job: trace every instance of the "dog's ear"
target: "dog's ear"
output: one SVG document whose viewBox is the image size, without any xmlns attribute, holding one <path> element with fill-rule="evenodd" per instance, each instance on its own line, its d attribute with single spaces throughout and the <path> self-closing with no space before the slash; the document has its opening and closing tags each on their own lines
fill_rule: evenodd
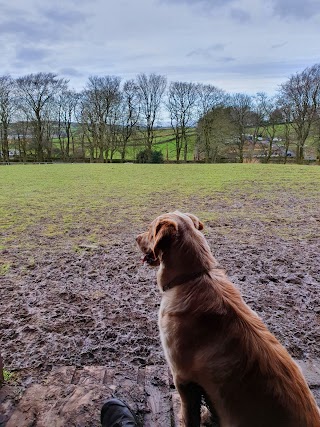
<svg viewBox="0 0 320 427">
<path fill-rule="evenodd" d="M 204 226 L 202 222 L 194 215 L 189 213 L 186 213 L 186 215 L 190 217 L 193 222 L 196 229 L 201 230 L 205 227 Z"/>
<path fill-rule="evenodd" d="M 157 258 L 160 250 L 164 250 L 169 245 L 172 240 L 176 235 L 178 230 L 178 224 L 174 220 L 168 219 L 159 219 L 155 225 L 154 230 L 154 245 L 153 252 Z"/>
</svg>

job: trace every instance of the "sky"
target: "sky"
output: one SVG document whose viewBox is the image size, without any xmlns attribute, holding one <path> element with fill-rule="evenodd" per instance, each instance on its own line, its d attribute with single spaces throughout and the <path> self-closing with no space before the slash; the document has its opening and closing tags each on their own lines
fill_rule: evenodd
<svg viewBox="0 0 320 427">
<path fill-rule="evenodd" d="M 139 73 L 153 73 L 165 75 L 169 81 L 178 81 L 210 83 L 230 93 L 241 92 L 252 94 L 263 91 L 271 95 L 275 93 L 280 84 L 293 74 L 320 61 L 320 0 L 62 0 L 0 0 L 0 75 L 10 74 L 14 77 L 40 72 L 52 72 L 69 80 L 69 87 L 78 90 L 83 89 L 89 76 L 117 75 L 124 79 L 134 78 Z"/>
</svg>

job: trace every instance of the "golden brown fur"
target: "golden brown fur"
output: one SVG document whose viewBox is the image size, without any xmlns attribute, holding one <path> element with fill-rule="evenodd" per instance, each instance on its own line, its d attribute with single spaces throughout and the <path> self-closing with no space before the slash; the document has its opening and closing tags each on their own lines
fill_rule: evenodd
<svg viewBox="0 0 320 427">
<path fill-rule="evenodd" d="M 181 396 L 183 424 L 187 427 L 195 427 L 200 425 L 200 407 L 201 395 L 205 396 L 212 410 L 216 412 L 221 427 L 320 427 L 320 414 L 314 399 L 299 369 L 285 349 L 269 331 L 257 315 L 246 305 L 237 289 L 228 279 L 215 260 L 203 235 L 200 231 L 203 227 L 201 222 L 194 216 L 176 211 L 159 217 L 153 221 L 148 231 L 137 237 L 137 241 L 149 264 L 160 266 L 157 276 L 158 285 L 163 293 L 159 314 L 160 335 L 166 358 L 171 368 L 175 384 Z"/>
</svg>

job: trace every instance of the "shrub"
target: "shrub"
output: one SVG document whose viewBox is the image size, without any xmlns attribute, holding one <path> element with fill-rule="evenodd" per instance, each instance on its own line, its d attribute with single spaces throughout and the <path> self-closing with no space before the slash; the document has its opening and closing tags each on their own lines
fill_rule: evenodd
<svg viewBox="0 0 320 427">
<path fill-rule="evenodd" d="M 152 151 L 151 154 L 151 163 L 162 163 L 164 162 L 163 153 L 160 151 Z"/>
<path fill-rule="evenodd" d="M 160 151 L 159 151 L 146 149 L 141 151 L 137 154 L 136 159 L 137 163 L 163 163 L 164 161 L 162 152 Z"/>
</svg>

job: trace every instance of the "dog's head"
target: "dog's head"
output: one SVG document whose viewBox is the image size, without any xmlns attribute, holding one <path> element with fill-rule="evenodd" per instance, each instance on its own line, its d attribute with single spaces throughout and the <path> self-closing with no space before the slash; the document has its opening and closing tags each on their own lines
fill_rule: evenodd
<svg viewBox="0 0 320 427">
<path fill-rule="evenodd" d="M 170 249 L 177 241 L 182 239 L 183 235 L 189 232 L 193 232 L 195 230 L 203 230 L 203 223 L 194 215 L 187 213 L 182 213 L 176 210 L 175 212 L 164 214 L 158 217 L 152 222 L 147 231 L 137 236 L 136 240 L 140 249 L 144 253 L 143 262 L 147 262 L 151 266 L 157 266 L 160 264 L 162 256 L 165 251 Z"/>
</svg>

